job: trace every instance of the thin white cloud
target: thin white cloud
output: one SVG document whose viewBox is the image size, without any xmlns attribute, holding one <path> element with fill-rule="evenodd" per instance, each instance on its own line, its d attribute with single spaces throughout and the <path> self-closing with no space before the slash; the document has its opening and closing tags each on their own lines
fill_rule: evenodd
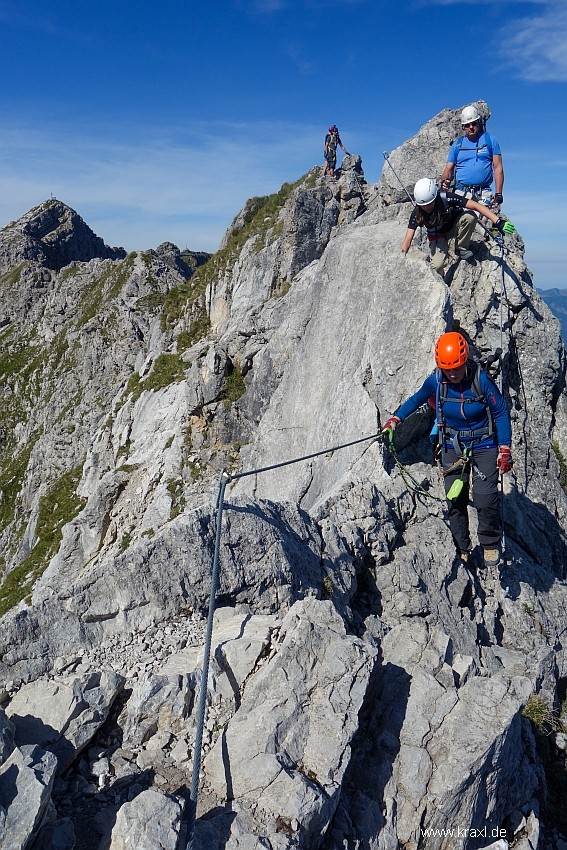
<svg viewBox="0 0 567 850">
<path fill-rule="evenodd" d="M 284 52 L 302 75 L 309 76 L 315 72 L 316 66 L 311 57 L 309 50 L 303 49 L 300 45 L 288 43 L 284 47 Z"/>
<path fill-rule="evenodd" d="M 548 5 L 555 0 L 423 0 L 420 5 L 474 5 L 484 4 L 489 5 L 505 5 L 507 6 L 523 4 L 538 5 Z"/>
<path fill-rule="evenodd" d="M 0 227 L 52 195 L 73 207 L 106 242 L 135 250 L 152 247 L 166 240 L 204 250 L 216 250 L 224 231 L 249 197 L 277 191 L 283 182 L 295 179 L 321 160 L 322 128 L 277 124 L 232 125 L 222 124 L 202 126 L 192 123 L 190 136 L 181 128 L 173 128 L 159 137 L 151 138 L 147 126 L 143 132 L 127 132 L 128 140 L 104 139 L 103 131 L 78 133 L 69 128 L 40 130 L 14 127 L 0 129 Z"/>
<path fill-rule="evenodd" d="M 286 9 L 291 9 L 300 5 L 307 9 L 319 10 L 331 7 L 344 5 L 351 6 L 369 2 L 369 0 L 303 0 L 303 2 L 298 4 L 297 0 L 247 0 L 239 4 L 248 11 L 261 14 L 271 14 Z"/>
<path fill-rule="evenodd" d="M 501 56 L 505 64 L 518 78 L 531 82 L 567 82 L 567 8 L 564 0 L 427 0 L 427 5 L 449 6 L 458 5 L 503 5 L 509 10 L 515 7 L 529 5 L 535 8 L 530 16 L 507 20 L 506 27 L 501 29 L 495 41 L 497 53 Z M 418 6 L 426 5 L 425 0 L 418 0 Z"/>
<path fill-rule="evenodd" d="M 502 47 L 503 56 L 507 64 L 522 79 L 533 82 L 567 82 L 567 9 L 563 3 L 548 2 L 540 15 L 522 19 L 516 22 L 515 31 L 508 32 Z"/>
</svg>

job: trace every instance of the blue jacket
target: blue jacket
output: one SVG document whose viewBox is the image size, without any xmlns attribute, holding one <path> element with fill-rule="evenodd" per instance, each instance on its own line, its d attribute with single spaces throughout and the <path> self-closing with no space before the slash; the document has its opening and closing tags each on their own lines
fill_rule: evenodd
<svg viewBox="0 0 567 850">
<path fill-rule="evenodd" d="M 461 383 L 455 385 L 446 380 L 447 392 L 443 406 L 443 419 L 448 429 L 464 432 L 482 429 L 488 426 L 489 422 L 486 405 L 479 401 L 464 403 L 457 403 L 467 398 L 477 398 L 472 385 L 472 378 L 467 376 Z M 494 382 L 479 368 L 479 385 L 492 415 L 495 433 L 490 437 L 486 437 L 480 440 L 473 440 L 469 438 L 460 438 L 463 445 L 474 443 L 475 449 L 492 447 L 496 445 L 511 445 L 511 429 L 510 418 L 503 397 Z M 403 403 L 394 414 L 402 421 L 424 404 L 433 396 L 436 400 L 436 414 L 439 421 L 438 381 L 435 371 L 425 380 L 420 389 Z M 445 441 L 446 448 L 450 445 L 450 441 Z"/>
</svg>

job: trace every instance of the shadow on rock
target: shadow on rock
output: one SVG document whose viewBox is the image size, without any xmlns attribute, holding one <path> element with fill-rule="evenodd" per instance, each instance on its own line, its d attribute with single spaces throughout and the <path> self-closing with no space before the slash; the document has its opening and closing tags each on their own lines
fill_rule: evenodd
<svg viewBox="0 0 567 850">
<path fill-rule="evenodd" d="M 228 803 L 226 807 L 217 806 L 206 813 L 196 822 L 193 840 L 193 850 L 225 850 L 232 833 L 232 829 L 236 814 Z M 178 845 L 178 850 L 185 850 L 186 844 L 185 836 L 181 833 Z"/>
<path fill-rule="evenodd" d="M 567 576 L 567 536 L 565 530 L 557 519 L 544 504 L 534 502 L 516 489 L 512 494 L 504 496 L 504 528 L 507 539 L 517 546 L 516 556 L 513 561 L 519 579 L 528 583 L 537 591 L 548 591 L 557 579 L 564 580 Z M 537 569 L 530 567 L 522 555 L 526 556 Z M 510 553 L 515 554 L 513 545 Z"/>
<path fill-rule="evenodd" d="M 317 526 L 307 513 L 290 505 L 280 505 L 266 501 L 258 503 L 237 504 L 227 503 L 224 507 L 225 526 L 221 551 L 221 589 L 216 602 L 220 606 L 246 602 L 257 607 L 259 599 L 272 598 L 272 609 L 282 604 L 281 595 L 276 588 L 287 586 L 291 602 L 304 597 L 309 590 L 321 591 L 321 544 Z M 237 576 L 232 589 L 222 588 L 222 575 L 228 566 Z M 252 568 L 254 572 L 248 575 L 240 575 Z M 250 544 L 250 540 L 254 540 L 254 552 Z"/>
<path fill-rule="evenodd" d="M 393 773 L 393 766 L 400 750 L 400 735 L 404 722 L 410 691 L 411 676 L 402 668 L 390 663 L 383 666 L 378 662 L 374 669 L 363 705 L 359 714 L 360 725 L 351 745 L 351 756 L 341 788 L 341 797 L 334 817 L 320 850 L 334 850 L 338 847 L 343 847 L 347 850 L 369 850 L 386 824 L 392 802 L 388 797 L 386 789 Z"/>
</svg>

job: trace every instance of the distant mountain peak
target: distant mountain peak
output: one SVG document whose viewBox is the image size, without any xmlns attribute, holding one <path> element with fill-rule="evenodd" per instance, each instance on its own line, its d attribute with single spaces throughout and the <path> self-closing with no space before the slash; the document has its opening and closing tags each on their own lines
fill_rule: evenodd
<svg viewBox="0 0 567 850">
<path fill-rule="evenodd" d="M 75 261 L 86 262 L 93 259 L 123 259 L 127 252 L 122 248 L 112 248 L 106 245 L 102 239 L 95 234 L 76 211 L 58 199 L 51 198 L 34 207 L 18 219 L 0 230 L 0 265 L 7 267 L 26 260 L 33 260 L 53 270 L 58 270 Z"/>
</svg>

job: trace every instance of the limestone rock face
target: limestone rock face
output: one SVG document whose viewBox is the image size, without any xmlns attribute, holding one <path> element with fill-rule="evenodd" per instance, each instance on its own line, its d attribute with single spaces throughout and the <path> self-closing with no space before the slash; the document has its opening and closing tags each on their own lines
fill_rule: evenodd
<svg viewBox="0 0 567 850">
<path fill-rule="evenodd" d="M 110 850 L 126 850 L 134 846 L 140 850 L 153 850 L 157 847 L 167 850 L 177 850 L 179 831 L 182 809 L 180 802 L 150 789 L 143 792 L 131 802 L 124 805 L 119 811 L 116 824 L 112 832 Z"/>
<path fill-rule="evenodd" d="M 359 157 L 352 156 L 345 159 L 340 177 L 336 183 L 323 183 L 317 179 L 318 169 L 312 170 L 304 180 L 292 185 L 286 183 L 276 198 L 280 204 L 266 203 L 266 199 L 252 199 L 231 225 L 222 243 L 217 274 L 209 289 L 209 312 L 213 329 L 230 340 L 236 330 L 245 331 L 248 336 L 255 335 L 254 328 L 267 300 L 283 294 L 296 274 L 322 255 L 334 229 L 359 217 L 366 208 L 366 187 Z M 260 231 L 245 239 L 253 218 L 259 219 L 257 226 Z M 239 354 L 239 363 L 246 362 L 246 357 Z M 234 250 L 242 240 L 242 250 Z"/>
<path fill-rule="evenodd" d="M 25 260 L 34 260 L 49 269 L 57 271 L 74 261 L 87 262 L 93 259 L 123 259 L 127 252 L 122 248 L 109 248 L 88 226 L 74 210 L 54 198 L 34 208 L 15 222 L 3 228 L 0 240 L 0 268 L 6 270 Z"/>
<path fill-rule="evenodd" d="M 317 846 L 334 813 L 342 779 L 350 754 L 350 744 L 357 727 L 356 721 L 374 664 L 376 652 L 357 639 L 346 635 L 343 622 L 330 603 L 311 600 L 296 603 L 281 623 L 280 644 L 273 659 L 248 681 L 243 701 L 211 751 L 206 764 L 207 780 L 218 797 L 241 801 L 254 808 L 268 833 L 278 833 L 277 820 L 304 836 L 303 846 Z"/>
<path fill-rule="evenodd" d="M 0 837 L 3 846 L 11 847 L 15 850 L 23 850 L 31 846 L 39 831 L 50 803 L 57 762 L 55 756 L 34 745 L 25 745 L 21 749 L 16 748 L 0 767 Z"/>
<path fill-rule="evenodd" d="M 98 729 L 105 721 L 110 708 L 121 688 L 124 680 L 112 671 L 84 676 L 82 681 L 76 678 L 47 682 L 43 680 L 32 682 L 19 690 L 8 706 L 7 713 L 15 727 L 15 743 L 20 747 L 30 744 L 39 744 L 57 757 L 58 768 L 61 773 L 92 738 Z"/>
<path fill-rule="evenodd" d="M 200 850 L 479 849 L 507 841 L 561 850 L 564 804 L 547 785 L 546 765 L 563 774 L 565 746 L 558 718 L 567 668 L 563 636 L 567 627 L 567 499 L 562 484 L 567 428 L 566 359 L 559 325 L 535 290 L 517 233 L 500 245 L 478 227 L 471 243 L 475 262 L 453 264 L 444 282 L 431 271 L 420 239 L 405 258 L 399 250 L 412 206 L 386 162 L 379 185 L 366 185 L 359 155 L 349 155 L 336 182 L 322 181 L 319 168 L 269 198 L 253 198 L 236 217 L 216 255 L 179 251 L 171 242 L 127 257 L 101 244 L 61 202 L 46 202 L 0 233 L 0 489 L 0 835 L 18 847 L 64 850 L 186 845 L 184 806 L 196 757 L 203 755 L 194 846 Z M 432 464 L 429 411 L 420 411 L 396 429 L 396 459 L 376 437 L 384 421 L 430 374 L 437 335 L 459 327 L 481 361 L 501 346 L 500 374 L 512 421 L 515 467 L 503 481 L 505 552 L 499 570 L 459 565 L 447 523 L 442 484 Z M 441 111 L 389 157 L 404 186 L 442 171 L 450 142 L 460 133 L 460 109 Z M 220 472 L 229 470 L 219 541 L 220 568 L 201 752 L 195 752 Z M 547 717 L 547 763 L 538 754 L 541 733 L 524 714 L 527 704 Z"/>
</svg>

